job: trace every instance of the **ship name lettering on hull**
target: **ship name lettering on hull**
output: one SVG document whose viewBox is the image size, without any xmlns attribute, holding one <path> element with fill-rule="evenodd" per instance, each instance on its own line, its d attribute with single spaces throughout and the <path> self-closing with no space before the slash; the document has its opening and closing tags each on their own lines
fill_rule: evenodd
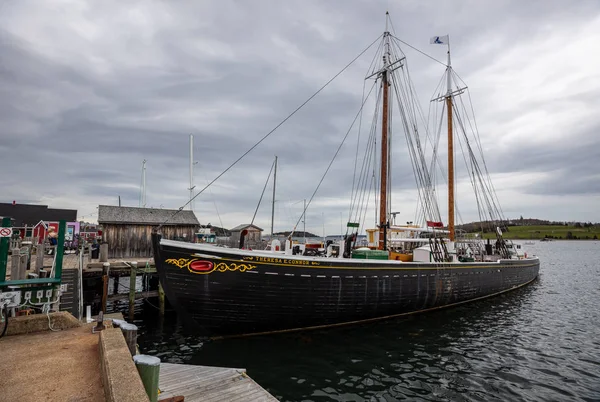
<svg viewBox="0 0 600 402">
<path fill-rule="evenodd" d="M 266 263 L 278 264 L 293 265 L 306 265 L 304 266 L 313 265 L 321 265 L 317 262 L 314 262 L 302 260 L 290 260 L 279 258 L 273 257 L 269 257 L 253 256 L 251 257 L 244 257 L 244 260 L 249 260 L 257 262 Z"/>
</svg>

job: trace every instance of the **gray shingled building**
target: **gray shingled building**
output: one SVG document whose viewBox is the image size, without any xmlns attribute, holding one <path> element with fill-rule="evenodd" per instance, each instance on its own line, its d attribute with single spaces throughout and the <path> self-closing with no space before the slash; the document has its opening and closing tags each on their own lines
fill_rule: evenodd
<svg viewBox="0 0 600 402">
<path fill-rule="evenodd" d="M 194 237 L 200 225 L 193 211 L 183 210 L 176 214 L 177 210 L 150 208 L 125 207 L 100 205 L 98 211 L 98 222 L 103 231 L 103 240 L 108 243 L 108 258 L 122 258 L 141 257 L 148 258 L 152 256 L 151 234 L 154 228 L 162 224 L 161 232 L 164 238 L 194 241 Z"/>
<path fill-rule="evenodd" d="M 232 247 L 239 247 L 240 239 L 243 232 L 245 239 L 245 247 L 256 247 L 261 245 L 261 236 L 263 229 L 255 225 L 251 224 L 241 224 L 232 229 L 231 228 L 230 245 Z"/>
</svg>

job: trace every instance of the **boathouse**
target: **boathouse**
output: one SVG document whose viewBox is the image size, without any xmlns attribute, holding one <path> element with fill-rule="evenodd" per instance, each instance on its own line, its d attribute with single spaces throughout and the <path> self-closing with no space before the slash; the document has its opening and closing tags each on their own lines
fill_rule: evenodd
<svg viewBox="0 0 600 402">
<path fill-rule="evenodd" d="M 183 210 L 177 213 L 177 210 L 152 208 L 127 207 L 100 205 L 98 209 L 98 223 L 102 229 L 103 242 L 108 243 L 108 258 L 127 258 L 136 257 L 149 258 L 153 255 L 152 251 L 151 236 L 153 229 L 163 224 L 161 231 L 163 238 L 187 241 L 194 241 L 195 234 L 200 226 L 198 221 L 193 211 Z"/>
<path fill-rule="evenodd" d="M 244 247 L 255 247 L 261 243 L 262 239 L 262 235 L 263 229 L 255 225 L 251 224 L 241 224 L 231 229 L 230 244 L 231 247 L 240 247 L 240 238 L 244 235 Z"/>
</svg>

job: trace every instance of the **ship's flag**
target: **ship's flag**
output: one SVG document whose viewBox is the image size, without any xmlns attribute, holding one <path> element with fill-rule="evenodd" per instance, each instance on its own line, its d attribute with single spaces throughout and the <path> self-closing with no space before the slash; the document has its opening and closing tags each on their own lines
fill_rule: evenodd
<svg viewBox="0 0 600 402">
<path fill-rule="evenodd" d="M 430 44 L 448 44 L 449 42 L 449 35 L 446 35 L 442 36 L 437 36 L 431 37 L 430 42 Z"/>
</svg>

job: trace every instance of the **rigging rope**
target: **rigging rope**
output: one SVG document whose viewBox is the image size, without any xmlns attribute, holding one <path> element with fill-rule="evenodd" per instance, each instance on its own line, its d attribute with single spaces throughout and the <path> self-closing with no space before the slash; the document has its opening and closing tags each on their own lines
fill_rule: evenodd
<svg viewBox="0 0 600 402">
<path fill-rule="evenodd" d="M 411 45 L 406 42 L 405 42 L 393 35 L 389 35 L 393 38 L 397 40 L 407 46 L 416 51 L 438 63 L 444 66 L 446 66 L 446 63 L 443 62 L 426 53 Z"/>
<path fill-rule="evenodd" d="M 160 230 L 162 226 L 172 219 L 197 197 L 201 194 L 210 186 L 220 178 L 239 162 L 259 145 L 281 126 L 286 122 L 330 84 L 334 80 L 347 69 L 376 43 L 382 36 L 384 34 L 380 35 L 372 42 L 351 61 L 322 86 L 317 91 L 301 104 L 293 111 L 244 153 L 208 184 L 193 197 L 189 200 L 161 224 L 160 224 L 156 230 Z"/>
<path fill-rule="evenodd" d="M 352 129 L 352 128 L 362 112 L 364 106 L 366 102 L 366 99 L 362 103 L 358 112 L 353 120 L 342 141 L 338 147 L 333 157 L 314 191 L 304 209 L 303 213 L 296 223 L 288 238 L 291 239 L 293 234 L 295 231 L 303 216 L 305 216 L 307 210 L 309 206 L 320 187 L 341 149 Z M 369 92 L 370 94 L 375 86 L 374 83 Z M 368 95 L 366 96 L 368 100 Z"/>
<path fill-rule="evenodd" d="M 273 162 L 266 181 L 261 194 L 258 204 L 255 211 L 251 222 L 250 225 L 253 225 L 256 216 L 261 203 L 266 189 L 268 184 L 275 165 L 275 159 Z"/>
</svg>

